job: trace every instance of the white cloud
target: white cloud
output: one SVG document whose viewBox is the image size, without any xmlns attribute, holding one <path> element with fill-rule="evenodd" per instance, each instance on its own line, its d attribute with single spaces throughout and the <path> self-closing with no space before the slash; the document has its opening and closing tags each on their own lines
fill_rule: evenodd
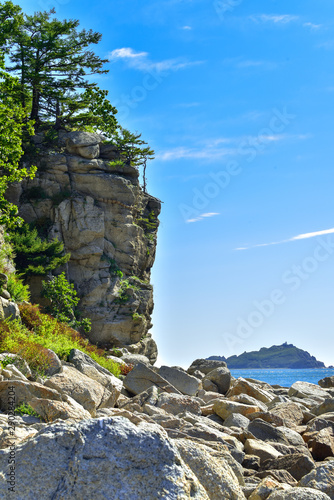
<svg viewBox="0 0 334 500">
<path fill-rule="evenodd" d="M 250 16 L 250 18 L 253 22 L 260 23 L 266 23 L 270 22 L 276 24 L 287 24 L 299 20 L 298 16 L 290 15 L 284 14 L 286 15 L 277 15 L 259 14 L 261 15 L 256 15 Z"/>
<path fill-rule="evenodd" d="M 189 219 L 185 222 L 190 223 L 197 222 L 206 218 L 209 218 L 218 215 L 220 215 L 220 213 L 216 213 L 212 212 L 210 213 L 205 213 L 201 214 L 197 217 L 192 219 Z"/>
<path fill-rule="evenodd" d="M 219 160 L 228 156 L 236 156 L 240 155 L 240 145 L 249 145 L 249 147 L 254 147 L 254 144 L 266 144 L 281 141 L 295 141 L 304 140 L 312 136 L 308 134 L 275 134 L 271 135 L 267 135 L 247 136 L 230 138 L 224 137 L 207 139 L 202 147 L 179 147 L 161 152 L 156 155 L 156 159 L 163 161 L 172 161 L 182 159 L 210 160 L 209 161 Z"/>
<path fill-rule="evenodd" d="M 290 242 L 307 239 L 334 233 L 334 228 L 330 228 L 332 229 L 328 229 L 314 232 L 301 234 L 290 238 L 285 240 L 282 240 L 277 242 L 273 242 L 261 244 L 254 245 L 246 247 L 241 247 L 234 249 L 237 250 L 246 250 L 254 248 L 270 246 Z"/>
<path fill-rule="evenodd" d="M 157 62 L 150 61 L 148 52 L 137 52 L 128 46 L 127 48 L 118 48 L 109 53 L 108 57 L 110 61 L 114 62 L 122 60 L 130 67 L 142 71 L 154 71 L 158 72 L 167 71 L 175 71 L 196 65 L 203 64 L 204 61 L 196 61 L 192 62 L 184 61 L 179 58 L 175 59 L 170 59 Z"/>
<path fill-rule="evenodd" d="M 181 28 L 183 30 L 188 30 L 188 31 L 193 29 L 191 28 L 193 27 L 186 25 Z"/>
<path fill-rule="evenodd" d="M 303 26 L 307 28 L 309 28 L 313 31 L 315 31 L 320 29 L 324 26 L 320 24 L 315 24 L 310 22 L 306 22 L 302 24 L 304 25 Z"/>
<path fill-rule="evenodd" d="M 147 57 L 149 53 L 145 52 L 136 52 L 131 48 L 118 48 L 120 49 L 116 49 L 109 53 L 109 60 L 124 59 L 140 58 Z"/>
</svg>

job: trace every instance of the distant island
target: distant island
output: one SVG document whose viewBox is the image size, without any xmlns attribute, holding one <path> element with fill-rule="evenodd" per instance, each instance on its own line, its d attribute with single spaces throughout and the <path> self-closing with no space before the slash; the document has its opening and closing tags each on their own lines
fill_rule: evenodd
<svg viewBox="0 0 334 500">
<path fill-rule="evenodd" d="M 285 343 L 278 346 L 273 346 L 269 348 L 261 348 L 259 351 L 245 352 L 239 356 L 235 355 L 227 358 L 219 356 L 212 356 L 206 359 L 225 361 L 229 369 L 264 369 L 268 368 L 275 369 L 307 369 L 326 368 L 325 364 L 309 354 L 308 352 L 298 348 L 291 344 Z"/>
</svg>

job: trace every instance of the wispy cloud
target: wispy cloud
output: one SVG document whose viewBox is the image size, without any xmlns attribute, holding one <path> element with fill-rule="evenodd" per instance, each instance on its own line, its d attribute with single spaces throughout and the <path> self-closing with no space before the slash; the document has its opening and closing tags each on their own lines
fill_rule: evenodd
<svg viewBox="0 0 334 500">
<path fill-rule="evenodd" d="M 284 14 L 284 15 L 261 14 L 260 14 L 258 15 L 253 15 L 248 18 L 251 20 L 257 23 L 265 23 L 284 24 L 288 24 L 296 21 L 300 18 L 297 16 Z"/>
<path fill-rule="evenodd" d="M 316 31 L 322 28 L 324 26 L 320 24 L 315 24 L 310 22 L 306 22 L 302 24 L 304 25 L 303 26 L 312 30 L 312 31 Z"/>
<path fill-rule="evenodd" d="M 187 25 L 184 26 L 180 29 L 185 30 L 187 31 L 192 30 L 192 27 Z"/>
<path fill-rule="evenodd" d="M 323 48 L 329 50 L 330 50 L 334 49 L 334 40 L 330 40 L 323 42 L 319 44 L 318 45 L 319 48 Z"/>
<path fill-rule="evenodd" d="M 211 212 L 209 213 L 204 213 L 199 215 L 198 217 L 191 219 L 186 220 L 187 223 L 192 223 L 200 221 L 206 218 L 209 218 L 214 216 L 221 215 L 218 213 Z"/>
<path fill-rule="evenodd" d="M 109 53 L 108 57 L 111 62 L 122 61 L 129 67 L 142 71 L 155 71 L 160 72 L 169 70 L 174 71 L 197 65 L 203 64 L 205 61 L 195 61 L 191 62 L 183 60 L 181 58 L 162 60 L 164 61 L 155 62 L 151 61 L 147 52 L 137 52 L 133 49 L 129 47 L 125 47 L 116 49 Z"/>
<path fill-rule="evenodd" d="M 287 239 L 276 242 L 273 242 L 260 244 L 249 246 L 236 248 L 235 250 L 246 250 L 254 248 L 263 247 L 274 245 L 282 244 L 285 243 L 290 242 L 307 239 L 334 233 L 334 228 L 330 228 L 332 229 L 328 229 L 314 232 L 301 234 Z"/>
<path fill-rule="evenodd" d="M 221 159 L 230 156 L 235 156 L 240 155 L 240 144 L 246 144 L 253 145 L 257 143 L 262 144 L 267 144 L 282 141 L 293 141 L 306 140 L 312 136 L 308 134 L 275 134 L 271 135 L 246 136 L 230 138 L 226 137 L 207 139 L 202 147 L 179 147 L 160 152 L 156 155 L 156 159 L 163 161 L 171 161 L 183 159 L 204 160 L 212 161 Z"/>
</svg>

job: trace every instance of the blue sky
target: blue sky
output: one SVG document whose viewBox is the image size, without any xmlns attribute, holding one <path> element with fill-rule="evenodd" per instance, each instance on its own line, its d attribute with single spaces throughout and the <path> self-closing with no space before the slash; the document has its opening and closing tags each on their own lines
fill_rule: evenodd
<svg viewBox="0 0 334 500">
<path fill-rule="evenodd" d="M 333 188 L 334 30 L 334 6 L 332 1 L 216 0 L 123 1 L 23 0 L 18 2 L 26 12 L 56 8 L 58 18 L 79 18 L 81 27 L 101 32 L 104 39 L 95 49 L 98 54 L 109 59 L 109 74 L 99 77 L 99 85 L 108 90 L 110 99 L 119 110 L 119 121 L 128 129 L 138 132 L 156 150 L 156 158 L 148 167 L 149 192 L 164 201 L 159 232 L 157 258 L 152 277 L 155 289 L 154 336 L 159 346 L 160 362 L 187 367 L 193 359 L 213 355 L 232 355 L 287 341 L 307 350 L 327 364 L 334 364 L 333 284 L 334 280 Z"/>
</svg>

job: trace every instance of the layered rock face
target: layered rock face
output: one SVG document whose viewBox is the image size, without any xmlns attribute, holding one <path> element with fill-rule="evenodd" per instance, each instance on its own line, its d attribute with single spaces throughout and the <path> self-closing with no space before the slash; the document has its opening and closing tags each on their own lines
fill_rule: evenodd
<svg viewBox="0 0 334 500">
<path fill-rule="evenodd" d="M 157 356 L 156 345 L 148 332 L 151 326 L 151 315 L 153 308 L 153 291 L 150 282 L 150 273 L 155 257 L 158 217 L 161 207 L 160 201 L 144 192 L 139 184 L 137 168 L 119 162 L 120 154 L 114 146 L 102 143 L 103 136 L 82 132 L 61 133 L 57 146 L 52 150 L 43 145 L 44 136 L 34 137 L 35 142 L 40 148 L 40 153 L 32 160 L 38 167 L 36 178 L 11 187 L 7 197 L 19 206 L 19 214 L 28 222 L 34 222 L 48 238 L 57 238 L 64 243 L 65 250 L 72 255 L 66 267 L 67 280 L 74 282 L 81 301 L 80 306 L 83 315 L 92 319 L 92 329 L 89 335 L 91 341 L 104 347 L 111 346 L 127 347 L 130 352 L 144 354 L 154 363 Z M 39 303 L 39 279 L 31 280 L 32 299 Z"/>
</svg>

